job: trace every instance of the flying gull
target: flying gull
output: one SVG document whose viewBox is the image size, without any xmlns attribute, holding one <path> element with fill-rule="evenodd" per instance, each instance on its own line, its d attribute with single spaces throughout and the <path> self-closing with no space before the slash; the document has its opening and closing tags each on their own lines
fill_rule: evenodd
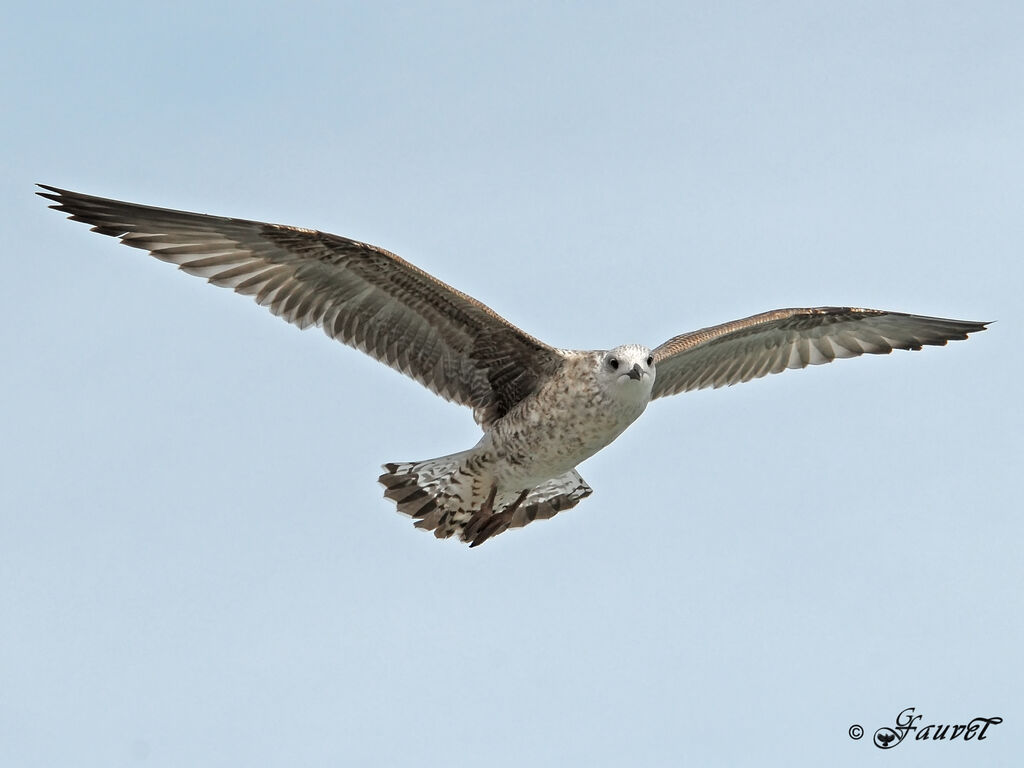
<svg viewBox="0 0 1024 768">
<path fill-rule="evenodd" d="M 415 379 L 441 397 L 471 408 L 484 434 L 474 448 L 425 461 L 387 463 L 379 480 L 400 511 L 440 539 L 455 536 L 474 547 L 502 532 L 571 508 L 592 492 L 575 467 L 609 444 L 638 418 L 652 399 L 702 388 L 727 386 L 779 372 L 849 357 L 941 345 L 985 329 L 988 324 L 850 307 L 780 309 L 673 337 L 654 349 L 633 343 L 595 352 L 553 348 L 503 319 L 490 308 L 382 248 L 320 231 L 139 205 L 40 185 L 55 208 L 107 235 L 220 286 L 254 297 L 259 304 L 298 327 L 319 326 L 330 336 Z"/>
</svg>

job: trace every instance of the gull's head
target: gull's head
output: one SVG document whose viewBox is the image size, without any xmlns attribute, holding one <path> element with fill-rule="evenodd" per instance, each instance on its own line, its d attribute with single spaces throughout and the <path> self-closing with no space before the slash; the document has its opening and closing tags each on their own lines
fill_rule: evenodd
<svg viewBox="0 0 1024 768">
<path fill-rule="evenodd" d="M 604 353 L 601 363 L 601 373 L 605 379 L 612 382 L 618 387 L 628 387 L 630 391 L 641 391 L 649 394 L 653 386 L 655 375 L 655 364 L 653 355 L 650 349 L 641 345 L 629 344 L 616 347 Z"/>
</svg>

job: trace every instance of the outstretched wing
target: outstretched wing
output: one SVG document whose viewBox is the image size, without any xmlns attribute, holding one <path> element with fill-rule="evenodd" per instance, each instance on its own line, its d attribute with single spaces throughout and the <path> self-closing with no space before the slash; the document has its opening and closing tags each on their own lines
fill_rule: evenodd
<svg viewBox="0 0 1024 768">
<path fill-rule="evenodd" d="M 92 226 L 93 231 L 119 238 L 123 244 L 149 251 L 153 256 L 218 285 L 255 298 L 256 302 L 301 328 L 318 325 L 330 336 L 365 353 L 411 377 L 444 398 L 471 407 L 478 422 L 485 425 L 502 416 L 563 364 L 560 352 L 518 329 L 481 303 L 381 248 L 319 231 L 185 212 L 105 199 L 42 185 L 47 191 L 37 193 L 57 203 L 51 207 Z"/>
<path fill-rule="evenodd" d="M 965 340 L 969 333 L 985 330 L 987 323 L 954 320 L 859 308 L 823 307 L 800 309 L 781 309 L 674 337 L 655 349 L 656 374 L 652 398 L 703 388 L 728 386 L 792 368 L 800 368 L 864 354 L 886 354 L 895 349 L 919 350 L 926 345 L 944 345 L 950 340 Z"/>
</svg>

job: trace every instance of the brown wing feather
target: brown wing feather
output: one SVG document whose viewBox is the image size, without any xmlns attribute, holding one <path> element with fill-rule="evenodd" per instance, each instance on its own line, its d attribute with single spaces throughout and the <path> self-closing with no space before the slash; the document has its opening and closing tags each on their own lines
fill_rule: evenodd
<svg viewBox="0 0 1024 768">
<path fill-rule="evenodd" d="M 111 200 L 41 185 L 47 191 L 37 193 L 57 203 L 51 207 L 92 226 L 93 231 L 120 239 L 124 244 L 149 251 L 153 256 L 218 285 L 255 298 L 258 303 L 298 327 L 320 326 L 329 336 L 356 348 L 425 385 L 439 396 L 473 408 L 477 421 L 485 425 L 499 418 L 563 364 L 562 354 L 509 323 L 483 304 L 438 280 L 399 257 L 375 246 L 322 232 L 251 221 L 158 208 Z"/>
<path fill-rule="evenodd" d="M 654 398 L 707 387 L 729 386 L 790 368 L 799 368 L 863 354 L 884 354 L 896 349 L 918 350 L 927 345 L 944 345 L 950 340 L 966 339 L 968 334 L 984 330 L 987 323 L 928 317 L 876 310 L 840 307 L 822 307 L 801 309 L 780 309 L 674 337 L 655 349 L 656 375 L 653 393 Z"/>
</svg>

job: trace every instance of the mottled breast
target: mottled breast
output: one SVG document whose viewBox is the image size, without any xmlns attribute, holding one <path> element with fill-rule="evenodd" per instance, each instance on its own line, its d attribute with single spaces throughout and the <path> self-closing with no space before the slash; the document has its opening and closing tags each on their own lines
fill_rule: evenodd
<svg viewBox="0 0 1024 768">
<path fill-rule="evenodd" d="M 563 368 L 534 394 L 520 403 L 494 425 L 490 435 L 491 447 L 498 459 L 497 468 L 502 480 L 525 487 L 562 475 L 613 441 L 642 413 L 650 399 L 653 378 L 622 382 L 601 375 L 602 352 L 572 352 Z"/>
</svg>

